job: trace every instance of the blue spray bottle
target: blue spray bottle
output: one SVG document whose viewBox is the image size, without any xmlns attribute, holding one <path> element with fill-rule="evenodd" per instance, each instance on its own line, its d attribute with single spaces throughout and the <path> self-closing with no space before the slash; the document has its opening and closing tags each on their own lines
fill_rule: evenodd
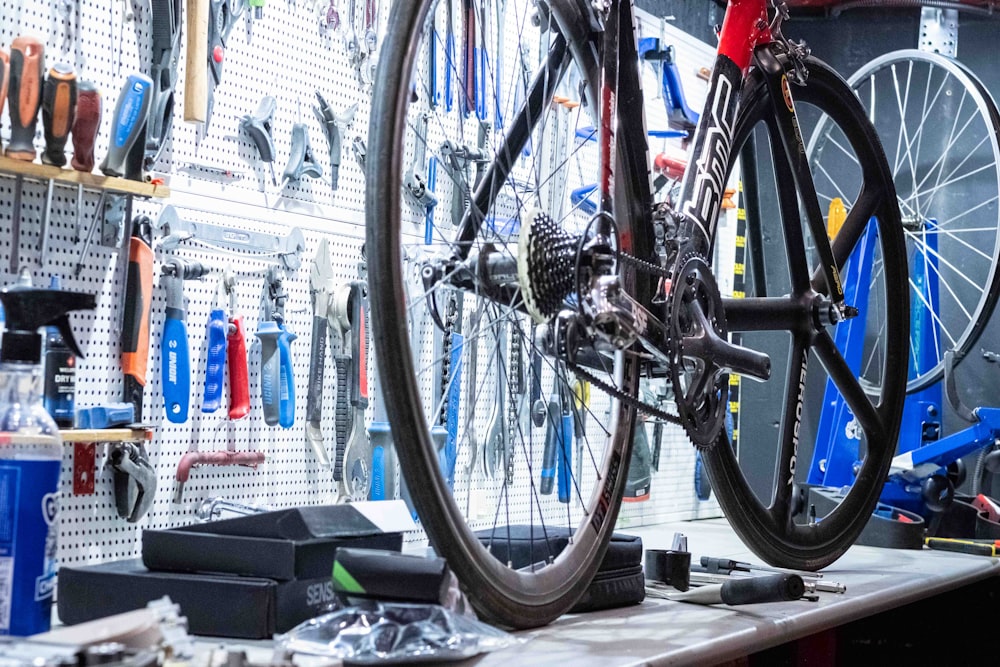
<svg viewBox="0 0 1000 667">
<path fill-rule="evenodd" d="M 63 457 L 63 444 L 56 424 L 42 404 L 43 381 L 41 364 L 42 338 L 38 328 L 51 325 L 57 328 L 72 351 L 78 356 L 83 356 L 72 335 L 67 313 L 73 310 L 92 309 L 97 305 L 93 295 L 13 285 L 0 291 L 6 320 L 0 348 L 0 580 L 0 635 L 24 636 L 49 631 L 57 570 L 58 508 L 60 468 Z"/>
</svg>

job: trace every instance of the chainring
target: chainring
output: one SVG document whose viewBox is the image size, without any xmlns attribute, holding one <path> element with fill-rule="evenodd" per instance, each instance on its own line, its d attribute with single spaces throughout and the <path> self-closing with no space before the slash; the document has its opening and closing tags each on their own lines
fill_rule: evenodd
<svg viewBox="0 0 1000 667">
<path fill-rule="evenodd" d="M 708 448 L 714 445 L 724 425 L 728 404 L 728 372 L 702 352 L 700 342 L 705 339 L 709 328 L 720 338 L 727 338 L 725 315 L 720 293 L 709 265 L 703 257 L 695 253 L 688 253 L 678 263 L 679 269 L 674 272 L 672 292 L 669 298 L 668 321 L 671 333 L 668 342 L 668 350 L 671 361 L 669 371 L 680 420 L 693 443 L 700 448 Z"/>
</svg>

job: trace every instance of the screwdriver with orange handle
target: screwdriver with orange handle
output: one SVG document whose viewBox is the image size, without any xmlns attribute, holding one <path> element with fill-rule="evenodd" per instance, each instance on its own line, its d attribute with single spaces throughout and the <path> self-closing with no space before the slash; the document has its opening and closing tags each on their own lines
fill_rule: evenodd
<svg viewBox="0 0 1000 667">
<path fill-rule="evenodd" d="M 9 83 L 8 92 L 11 129 L 11 138 L 5 153 L 8 157 L 26 161 L 34 161 L 36 154 L 34 143 L 35 132 L 42 91 L 44 52 L 44 47 L 38 39 L 28 36 L 19 36 L 13 41 L 9 58 Z"/>
<path fill-rule="evenodd" d="M 10 71 L 10 67 L 9 56 L 6 51 L 0 48 L 0 117 L 2 115 L 7 97 Z"/>
<path fill-rule="evenodd" d="M 142 215 L 133 219 L 131 236 L 128 245 L 129 250 L 125 290 L 124 308 L 120 341 L 121 345 L 121 364 L 124 375 L 124 399 L 135 407 L 135 421 L 140 422 L 142 418 L 143 395 L 146 384 L 150 336 L 149 332 L 153 282 L 152 223 L 148 216 Z"/>
</svg>

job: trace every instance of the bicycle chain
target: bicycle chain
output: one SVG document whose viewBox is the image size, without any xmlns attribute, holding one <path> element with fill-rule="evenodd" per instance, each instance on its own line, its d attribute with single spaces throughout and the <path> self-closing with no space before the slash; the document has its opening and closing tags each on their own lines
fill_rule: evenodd
<svg viewBox="0 0 1000 667">
<path fill-rule="evenodd" d="M 595 376 L 586 368 L 568 360 L 564 361 L 568 369 L 584 380 L 599 388 L 605 393 L 613 396 L 638 411 L 667 422 L 679 425 L 683 425 L 680 417 L 666 412 L 625 393 Z"/>
</svg>

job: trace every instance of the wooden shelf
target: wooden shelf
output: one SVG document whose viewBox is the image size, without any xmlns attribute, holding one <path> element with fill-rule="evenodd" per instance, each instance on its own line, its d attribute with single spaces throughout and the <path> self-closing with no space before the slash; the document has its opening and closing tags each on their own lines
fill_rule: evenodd
<svg viewBox="0 0 1000 667">
<path fill-rule="evenodd" d="M 148 183 L 80 171 L 32 162 L 28 162 L 0 156 L 0 173 L 40 180 L 50 180 L 69 185 L 82 185 L 88 188 L 123 194 L 129 194 L 143 197 L 166 198 L 171 192 L 166 185 Z"/>
<path fill-rule="evenodd" d="M 60 430 L 60 434 L 65 444 L 84 443 L 140 442 L 152 440 L 153 429 L 138 427 L 134 428 L 122 427 L 124 428 L 92 429 L 68 429 Z"/>
</svg>

